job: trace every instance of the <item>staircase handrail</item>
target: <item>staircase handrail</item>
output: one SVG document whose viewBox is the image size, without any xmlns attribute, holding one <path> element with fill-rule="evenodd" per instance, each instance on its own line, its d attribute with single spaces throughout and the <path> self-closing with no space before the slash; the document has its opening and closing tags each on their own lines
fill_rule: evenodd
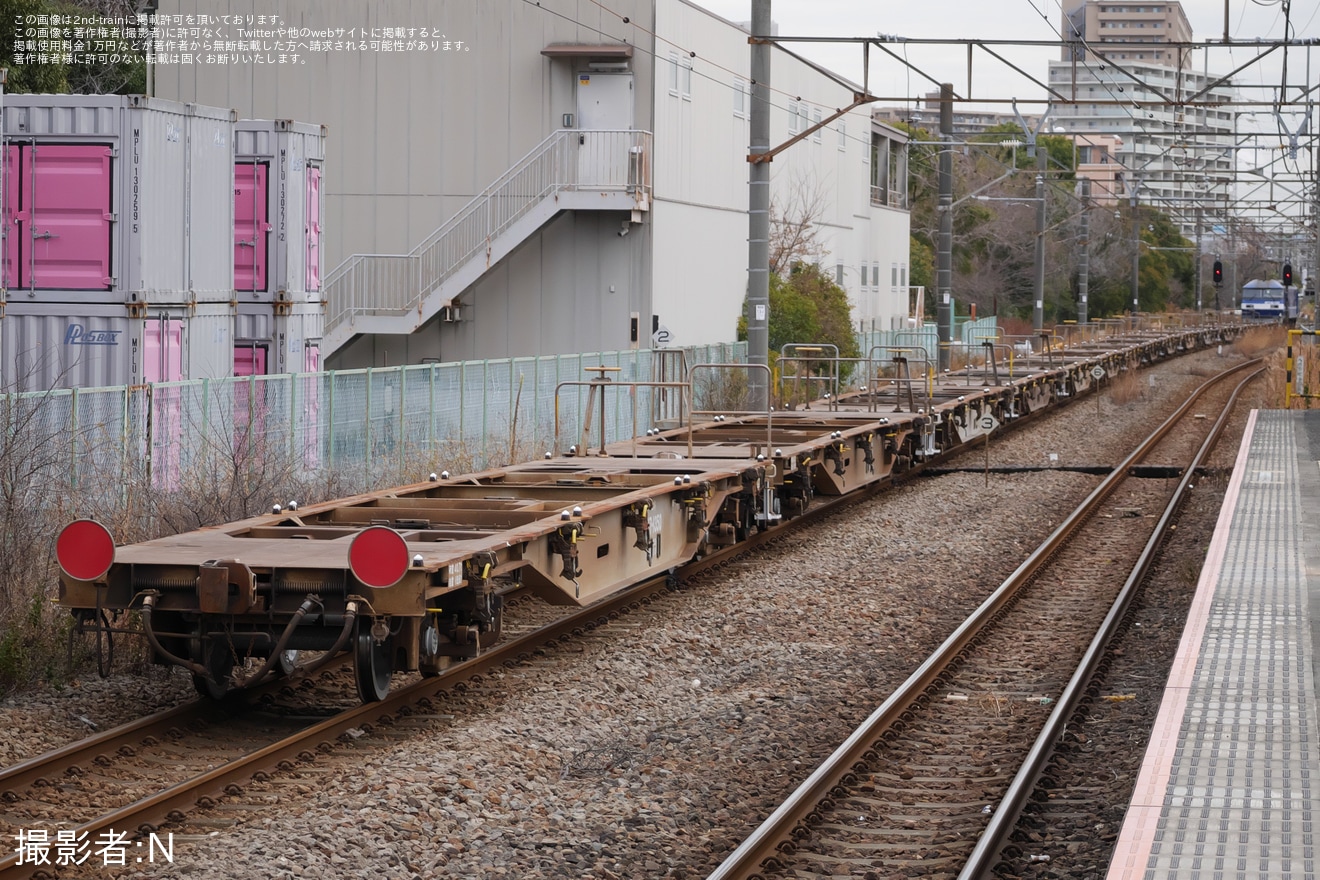
<svg viewBox="0 0 1320 880">
<path fill-rule="evenodd" d="M 574 152 L 563 147 L 583 145 L 587 136 L 629 135 L 629 150 L 647 152 L 643 144 L 650 134 L 641 130 L 587 131 L 561 129 L 550 134 L 406 254 L 354 254 L 342 262 L 322 282 L 328 303 L 327 332 L 360 310 L 399 315 L 421 307 L 423 299 L 466 261 L 488 247 L 490 241 L 539 202 L 559 192 L 582 186 Z M 375 295 L 371 304 L 356 302 L 358 288 L 364 285 L 374 264 L 377 274 L 388 273 L 407 288 L 392 304 Z M 614 187 L 649 194 L 649 170 L 644 161 L 637 167 L 638 179 L 634 181 L 632 168 Z M 337 291 L 347 277 L 361 274 L 362 285 L 352 283 L 344 294 Z M 443 243 L 454 238 L 450 249 L 460 253 L 447 253 Z M 506 200 L 511 194 L 519 198 L 510 205 Z M 476 218 L 465 234 L 461 231 Z"/>
</svg>

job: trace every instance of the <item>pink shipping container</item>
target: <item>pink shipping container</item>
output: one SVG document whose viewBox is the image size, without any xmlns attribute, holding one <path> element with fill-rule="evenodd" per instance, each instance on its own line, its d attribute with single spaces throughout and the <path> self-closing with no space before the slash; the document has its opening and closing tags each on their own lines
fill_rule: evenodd
<svg viewBox="0 0 1320 880">
<path fill-rule="evenodd" d="M 241 120 L 235 125 L 234 174 L 234 284 L 239 302 L 320 301 L 320 278 L 321 200 L 326 137 L 325 127 L 286 120 Z"/>
<path fill-rule="evenodd" d="M 3 121 L 6 141 L 3 168 L 3 280 L 8 303 L 143 304 L 151 306 L 199 302 L 228 303 L 233 297 L 233 111 L 138 96 L 6 94 Z"/>
<path fill-rule="evenodd" d="M 41 391 L 57 388 L 100 387 L 230 376 L 233 366 L 233 307 L 228 303 L 152 306 L 112 304 L 88 305 L 11 301 L 0 314 L 0 392 Z"/>
<path fill-rule="evenodd" d="M 324 308 L 321 302 L 263 303 L 245 303 L 240 299 L 235 320 L 234 375 L 269 375 L 286 373 L 315 372 L 320 370 L 319 346 L 324 324 Z"/>
</svg>

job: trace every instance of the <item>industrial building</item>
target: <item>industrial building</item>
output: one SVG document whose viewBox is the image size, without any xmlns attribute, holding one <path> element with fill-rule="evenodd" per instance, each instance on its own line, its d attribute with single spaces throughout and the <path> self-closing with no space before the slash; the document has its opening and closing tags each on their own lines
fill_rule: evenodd
<svg viewBox="0 0 1320 880">
<path fill-rule="evenodd" d="M 219 57 L 264 50 L 260 37 L 243 53 L 203 43 L 190 62 L 166 55 L 151 72 L 156 95 L 235 108 L 240 118 L 303 119 L 325 124 L 334 171 L 323 184 L 322 290 L 327 306 L 321 361 L 332 368 L 718 342 L 733 339 L 747 285 L 748 32 L 684 0 L 620 0 L 605 4 L 550 0 L 535 4 L 279 0 L 257 5 L 248 0 L 164 0 L 159 14 L 206 19 L 217 38 L 240 39 L 237 30 L 298 28 L 298 45 L 271 64 Z M 809 254 L 847 289 L 857 322 L 887 327 L 907 316 L 908 223 L 904 136 L 857 108 L 774 157 L 772 197 L 782 212 L 795 203 L 811 205 L 820 253 Z M 846 87 L 783 53 L 775 53 L 771 81 L 771 144 L 781 143 L 852 102 Z"/>
</svg>

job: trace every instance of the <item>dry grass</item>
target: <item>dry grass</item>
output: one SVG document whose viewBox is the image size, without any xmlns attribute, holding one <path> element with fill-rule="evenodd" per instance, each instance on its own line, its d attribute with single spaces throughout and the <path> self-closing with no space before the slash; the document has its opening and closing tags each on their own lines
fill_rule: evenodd
<svg viewBox="0 0 1320 880">
<path fill-rule="evenodd" d="M 1109 389 L 1110 397 L 1113 402 L 1120 405 L 1125 405 L 1145 397 L 1145 385 L 1136 371 L 1129 369 L 1111 381 Z"/>
<path fill-rule="evenodd" d="M 1232 344 L 1234 352 L 1245 357 L 1257 357 L 1268 351 L 1286 346 L 1287 342 L 1287 329 L 1278 325 L 1250 329 Z"/>
</svg>

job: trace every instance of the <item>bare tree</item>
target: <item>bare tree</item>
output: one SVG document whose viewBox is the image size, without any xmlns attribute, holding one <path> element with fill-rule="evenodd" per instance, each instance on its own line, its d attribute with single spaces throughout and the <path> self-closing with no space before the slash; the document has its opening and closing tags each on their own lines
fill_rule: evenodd
<svg viewBox="0 0 1320 880">
<path fill-rule="evenodd" d="M 819 222 L 825 212 L 828 201 L 824 190 L 818 180 L 799 174 L 793 178 L 783 198 L 772 198 L 770 208 L 769 270 L 780 277 L 787 277 L 793 263 L 799 261 L 812 261 L 826 254 L 819 236 Z"/>
<path fill-rule="evenodd" d="M 84 63 L 67 65 L 67 75 L 69 90 L 74 93 L 89 94 L 116 94 L 141 93 L 146 91 L 146 55 L 150 48 L 150 37 L 134 35 L 122 28 L 133 25 L 137 15 L 147 7 L 146 0 L 66 0 L 69 4 L 84 13 L 100 18 L 112 29 L 113 36 L 119 43 L 121 60 L 116 63 Z"/>
</svg>

